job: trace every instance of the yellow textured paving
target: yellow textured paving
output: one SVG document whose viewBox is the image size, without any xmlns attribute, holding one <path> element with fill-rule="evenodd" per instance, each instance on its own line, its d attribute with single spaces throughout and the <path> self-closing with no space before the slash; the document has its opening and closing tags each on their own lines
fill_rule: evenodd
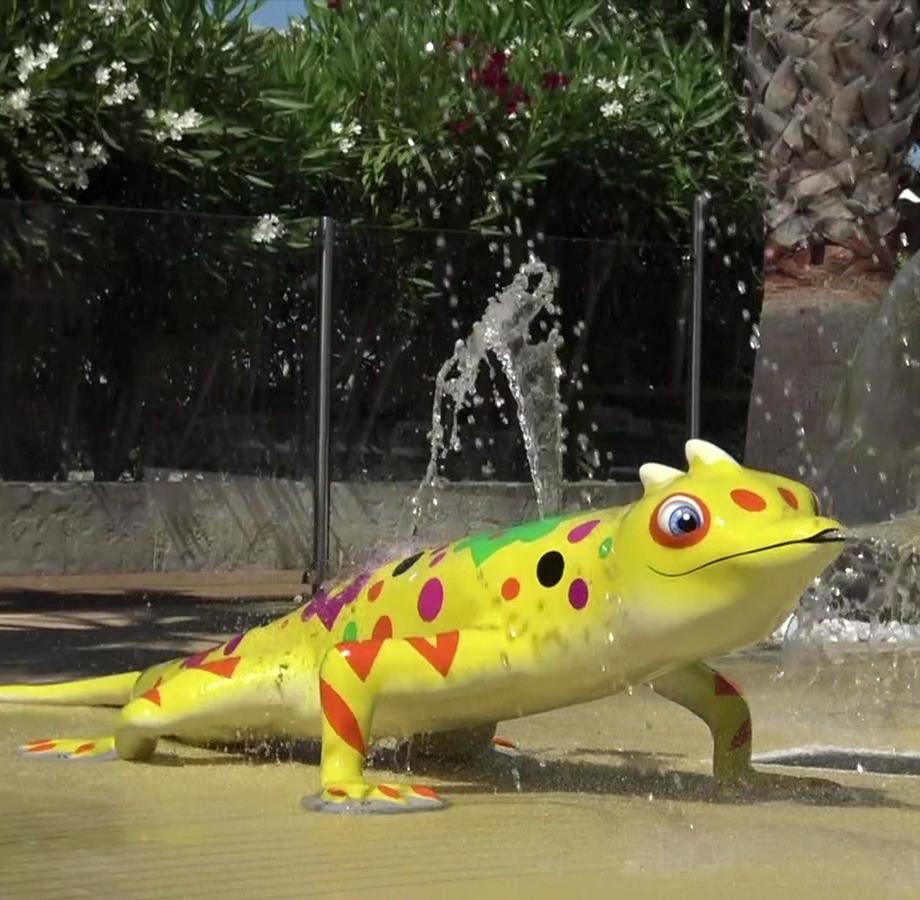
<svg viewBox="0 0 920 900">
<path fill-rule="evenodd" d="M 472 770 L 425 772 L 425 780 L 440 784 L 453 805 L 442 812 L 393 817 L 339 818 L 303 812 L 299 798 L 317 789 L 317 767 L 308 761 L 269 762 L 164 744 L 155 764 L 36 762 L 15 757 L 14 748 L 24 740 L 57 735 L 107 733 L 115 711 L 0 706 L 0 899 L 81 897 L 156 898 L 446 897 L 803 898 L 920 897 L 920 777 L 784 769 L 804 775 L 825 775 L 852 789 L 843 796 L 804 791 L 799 797 L 716 802 L 707 776 L 708 736 L 703 726 L 682 710 L 642 689 L 595 703 L 504 725 L 501 732 L 520 741 L 528 756 L 514 763 L 503 757 Z M 723 671 L 743 685 L 754 709 L 754 752 L 813 744 L 920 752 L 920 653 L 807 651 L 750 653 L 722 661 Z M 96 659 L 89 646 L 66 663 L 69 672 Z M 52 629 L 55 650 L 68 653 L 67 633 Z M 189 649 L 209 630 L 200 623 L 186 635 Z M 180 612 L 163 606 L 155 612 L 174 619 Z"/>
</svg>

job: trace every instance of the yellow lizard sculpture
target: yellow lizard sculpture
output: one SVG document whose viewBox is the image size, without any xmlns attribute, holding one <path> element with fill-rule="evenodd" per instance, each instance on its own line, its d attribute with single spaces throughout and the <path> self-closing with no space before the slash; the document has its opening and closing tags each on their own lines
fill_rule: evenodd
<svg viewBox="0 0 920 900">
<path fill-rule="evenodd" d="M 723 783 L 752 781 L 750 711 L 738 688 L 702 661 L 763 638 L 790 612 L 807 586 L 843 549 L 838 522 L 820 516 L 815 495 L 801 483 L 745 468 L 713 444 L 693 439 L 686 444 L 689 472 L 652 463 L 641 468 L 644 497 L 627 506 L 570 513 L 419 552 L 333 587 L 280 619 L 238 635 L 213 649 L 139 671 L 54 685 L 0 686 L 0 702 L 122 706 L 113 737 L 33 741 L 20 749 L 25 758 L 144 760 L 151 757 L 161 736 L 200 744 L 265 738 L 322 739 L 321 794 L 303 801 L 309 808 L 333 812 L 397 812 L 438 808 L 445 802 L 428 786 L 366 782 L 363 769 L 372 738 L 462 730 L 482 734 L 481 726 L 599 698 L 641 682 L 698 715 L 712 729 L 714 778 Z"/>
</svg>

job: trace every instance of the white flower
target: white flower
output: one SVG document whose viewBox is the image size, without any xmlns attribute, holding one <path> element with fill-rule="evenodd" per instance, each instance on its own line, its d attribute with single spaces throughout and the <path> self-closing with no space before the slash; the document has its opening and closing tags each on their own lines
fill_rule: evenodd
<svg viewBox="0 0 920 900">
<path fill-rule="evenodd" d="M 14 49 L 14 56 L 18 59 L 17 74 L 19 81 L 23 83 L 28 80 L 33 72 L 44 70 L 50 62 L 58 57 L 59 53 L 58 45 L 48 42 L 40 44 L 37 54 L 29 48 L 24 46 L 20 46 Z"/>
<path fill-rule="evenodd" d="M 258 243 L 271 244 L 285 233 L 285 227 L 276 214 L 266 214 L 261 216 L 257 223 L 253 228 L 251 234 L 251 238 L 253 242 Z"/>
<path fill-rule="evenodd" d="M 126 74 L 127 68 L 125 62 L 121 61 L 115 61 L 110 64 L 110 70 L 117 73 L 122 74 Z"/>
<path fill-rule="evenodd" d="M 192 108 L 180 114 L 173 111 L 166 111 L 146 117 L 157 122 L 159 126 L 154 133 L 156 139 L 162 143 L 167 140 L 180 141 L 185 133 L 200 126 L 203 121 L 203 116 Z"/>
<path fill-rule="evenodd" d="M 28 88 L 23 87 L 12 92 L 6 97 L 5 102 L 11 110 L 20 111 L 27 110 L 31 94 Z"/>
<path fill-rule="evenodd" d="M 28 125 L 32 120 L 32 112 L 28 109 L 31 96 L 29 88 L 24 87 L 15 90 L 0 99 L 0 112 L 6 115 L 18 125 Z"/>
<path fill-rule="evenodd" d="M 125 14 L 127 10 L 127 0 L 90 0 L 88 5 L 90 10 L 102 16 L 105 25 L 111 25 L 115 23 L 119 17 Z"/>
<path fill-rule="evenodd" d="M 126 81 L 115 85 L 113 91 L 101 99 L 104 106 L 116 106 L 121 105 L 128 100 L 136 98 L 139 94 L 139 86 L 137 80 L 133 78 L 129 81 Z"/>
<path fill-rule="evenodd" d="M 611 118 L 620 116 L 624 111 L 623 104 L 618 100 L 614 99 L 605 103 L 600 107 L 600 111 L 604 118 Z"/>
<path fill-rule="evenodd" d="M 617 77 L 616 81 L 617 87 L 623 90 L 628 86 L 630 80 L 630 76 L 624 74 Z"/>
<path fill-rule="evenodd" d="M 431 41 L 429 41 L 425 44 L 424 49 L 426 53 L 433 53 L 435 49 L 435 44 Z"/>
<path fill-rule="evenodd" d="M 89 171 L 108 162 L 108 154 L 99 142 L 92 142 L 87 149 L 81 141 L 73 141 L 70 146 L 61 152 L 51 154 L 45 165 L 45 169 L 62 189 L 75 188 L 82 191 L 88 187 L 88 175 Z"/>
<path fill-rule="evenodd" d="M 358 123 L 354 121 L 346 126 L 342 122 L 335 121 L 331 123 L 330 128 L 333 134 L 339 136 L 337 144 L 341 153 L 347 153 L 351 151 L 355 145 L 355 137 L 359 136 L 362 132 L 362 126 Z"/>
<path fill-rule="evenodd" d="M 81 51 L 85 52 L 89 52 L 93 47 L 93 42 L 90 38 L 86 38 L 81 42 L 80 47 Z"/>
<path fill-rule="evenodd" d="M 108 85 L 110 81 L 110 68 L 103 66 L 99 66 L 95 72 L 95 80 L 98 85 Z"/>
</svg>

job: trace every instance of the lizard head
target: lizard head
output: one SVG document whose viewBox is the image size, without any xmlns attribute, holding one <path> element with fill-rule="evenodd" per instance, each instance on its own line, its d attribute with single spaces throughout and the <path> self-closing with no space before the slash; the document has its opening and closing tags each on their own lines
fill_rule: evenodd
<svg viewBox="0 0 920 900">
<path fill-rule="evenodd" d="M 817 498 L 807 486 L 791 479 L 745 468 L 718 447 L 698 439 L 686 444 L 689 472 L 647 463 L 640 471 L 645 495 L 630 508 L 619 528 L 615 553 L 621 604 L 662 624 L 662 619 L 704 643 L 704 655 L 723 652 L 763 638 L 792 610 L 806 588 L 840 553 L 844 545 L 839 523 L 820 515 Z"/>
</svg>

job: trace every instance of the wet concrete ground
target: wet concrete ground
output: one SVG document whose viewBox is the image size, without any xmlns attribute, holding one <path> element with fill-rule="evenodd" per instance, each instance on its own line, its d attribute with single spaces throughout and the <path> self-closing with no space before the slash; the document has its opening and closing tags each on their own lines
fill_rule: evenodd
<svg viewBox="0 0 920 900">
<path fill-rule="evenodd" d="M 110 733 L 116 711 L 0 705 L 0 899 L 87 897 L 173 898 L 436 897 L 516 898 L 583 896 L 638 898 L 920 897 L 920 777 L 891 772 L 920 772 L 920 758 L 863 757 L 853 750 L 920 752 L 920 649 L 802 648 L 741 653 L 718 663 L 724 672 L 743 685 L 753 708 L 755 753 L 818 745 L 840 747 L 835 763 L 852 771 L 766 767 L 762 771 L 831 778 L 840 788 L 812 788 L 798 780 L 764 793 L 729 797 L 715 795 L 709 776 L 709 740 L 705 727 L 684 711 L 642 689 L 594 703 L 502 725 L 501 733 L 520 742 L 525 755 L 516 761 L 496 754 L 467 769 L 419 769 L 397 776 L 437 784 L 452 806 L 436 813 L 374 818 L 327 817 L 302 811 L 299 799 L 318 788 L 314 751 L 300 748 L 288 762 L 162 744 L 154 764 L 71 764 L 22 760 L 13 751 L 25 739 Z M 0 582 L 0 680 L 44 680 L 127 669 L 198 648 L 288 607 L 299 588 L 297 572 L 242 584 L 198 578 L 18 585 Z"/>
</svg>

